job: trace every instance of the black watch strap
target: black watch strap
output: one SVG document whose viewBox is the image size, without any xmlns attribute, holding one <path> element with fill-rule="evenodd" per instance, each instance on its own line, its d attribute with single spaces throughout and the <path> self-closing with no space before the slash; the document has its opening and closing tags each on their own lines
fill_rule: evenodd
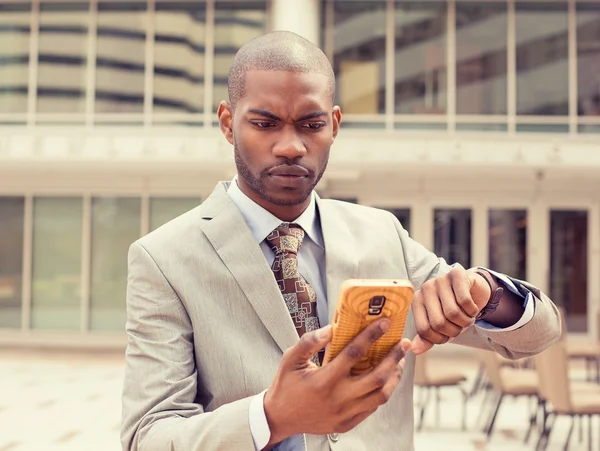
<svg viewBox="0 0 600 451">
<path fill-rule="evenodd" d="M 483 278 L 488 284 L 490 288 L 491 294 L 490 298 L 486 306 L 481 310 L 477 316 L 477 319 L 485 320 L 485 317 L 495 312 L 499 305 L 502 298 L 504 292 L 504 288 L 500 286 L 494 290 L 492 284 L 488 278 L 493 277 L 489 272 L 481 270 L 477 270 L 476 272 L 483 277 Z"/>
</svg>

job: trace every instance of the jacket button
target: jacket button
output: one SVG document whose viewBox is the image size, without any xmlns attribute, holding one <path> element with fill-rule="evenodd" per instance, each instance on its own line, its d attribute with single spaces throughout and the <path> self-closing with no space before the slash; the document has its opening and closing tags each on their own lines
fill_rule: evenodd
<svg viewBox="0 0 600 451">
<path fill-rule="evenodd" d="M 334 443 L 338 441 L 340 437 L 338 433 L 330 433 L 332 434 L 328 434 L 328 438 Z"/>
</svg>

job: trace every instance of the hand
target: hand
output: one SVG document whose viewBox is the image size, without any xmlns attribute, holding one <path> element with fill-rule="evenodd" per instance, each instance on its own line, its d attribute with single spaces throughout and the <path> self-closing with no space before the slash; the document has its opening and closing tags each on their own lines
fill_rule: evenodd
<svg viewBox="0 0 600 451">
<path fill-rule="evenodd" d="M 416 354 L 422 354 L 431 348 L 435 344 L 442 344 L 452 340 L 468 328 L 473 325 L 479 312 L 487 305 L 491 295 L 490 288 L 484 278 L 473 270 L 466 270 L 461 266 L 457 264 L 449 273 L 425 282 L 415 294 L 412 303 L 413 311 L 418 335 L 413 341 L 412 351 Z"/>
<path fill-rule="evenodd" d="M 333 360 L 323 367 L 315 366 L 309 359 L 311 355 L 324 347 L 331 339 L 331 330 L 330 326 L 303 335 L 296 345 L 285 352 L 274 380 L 265 395 L 264 406 L 271 433 L 269 447 L 295 434 L 305 433 L 321 435 L 335 432 L 340 433 L 349 431 L 378 409 L 378 407 L 388 401 L 402 376 L 405 354 L 410 348 L 410 340 L 405 339 L 398 343 L 382 361 L 370 372 L 357 376 L 350 376 L 350 370 L 367 352 L 371 345 L 389 329 L 390 322 L 387 318 L 374 322 L 366 328 Z"/>
</svg>

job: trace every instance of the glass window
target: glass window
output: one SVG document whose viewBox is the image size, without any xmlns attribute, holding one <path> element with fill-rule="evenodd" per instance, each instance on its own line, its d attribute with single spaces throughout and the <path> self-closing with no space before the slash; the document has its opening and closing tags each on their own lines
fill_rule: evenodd
<svg viewBox="0 0 600 451">
<path fill-rule="evenodd" d="M 77 3 L 41 3 L 40 8 L 40 13 L 37 104 L 37 111 L 41 113 L 85 113 L 87 49 L 87 40 L 89 16 L 89 2 L 79 2 Z"/>
<path fill-rule="evenodd" d="M 600 116 L 600 71 L 600 4 L 596 3 L 579 3 L 577 6 L 577 29 L 576 33 L 577 37 L 578 97 L 578 105 L 579 115 L 588 116 Z"/>
<path fill-rule="evenodd" d="M 533 3 L 516 3 L 516 46 L 517 94 L 517 115 L 568 115 L 568 19 L 566 3 L 537 2 Z"/>
<path fill-rule="evenodd" d="M 153 98 L 153 109 L 155 113 L 199 113 L 203 112 L 204 96 L 205 35 L 206 31 L 206 4 L 202 2 L 188 3 L 184 2 L 162 1 L 156 4 L 155 21 L 155 30 Z"/>
<path fill-rule="evenodd" d="M 441 2 L 404 1 L 396 3 L 395 30 L 395 110 L 397 114 L 442 114 L 446 113 L 447 87 L 447 58 L 446 53 L 447 11 L 446 2 Z"/>
<path fill-rule="evenodd" d="M 22 282 L 23 247 L 24 233 L 24 209 L 25 201 L 23 197 L 0 197 L 0 328 L 21 328 Z"/>
<path fill-rule="evenodd" d="M 8 4 L 0 2 L 0 113 L 27 113 L 27 108 L 29 69 L 29 56 L 31 9 L 31 3 L 25 2 Z"/>
<path fill-rule="evenodd" d="M 434 212 L 434 252 L 437 256 L 442 257 L 450 264 L 458 262 L 465 268 L 471 267 L 471 210 L 467 209 L 436 209 Z"/>
<path fill-rule="evenodd" d="M 494 270 L 522 280 L 526 280 L 527 236 L 527 210 L 493 209 L 489 211 L 489 267 Z"/>
<path fill-rule="evenodd" d="M 506 3 L 466 3 L 458 2 L 456 6 L 456 53 L 457 57 L 456 74 L 456 110 L 458 114 L 506 114 L 507 110 L 507 8 Z"/>
<path fill-rule="evenodd" d="M 381 208 L 390 212 L 398 219 L 398 220 L 404 229 L 410 234 L 410 208 Z"/>
<path fill-rule="evenodd" d="M 201 199 L 197 198 L 152 198 L 150 201 L 150 231 L 154 230 L 173 219 L 196 207 L 201 204 Z"/>
<path fill-rule="evenodd" d="M 91 280 L 90 327 L 93 330 L 116 330 L 121 331 L 125 329 L 126 311 L 127 257 L 129 247 L 140 235 L 141 201 L 137 198 L 93 198 L 92 204 Z"/>
<path fill-rule="evenodd" d="M 564 309 L 566 316 L 566 327 L 569 332 L 587 332 L 587 281 L 588 273 L 587 269 L 588 253 L 588 218 L 587 211 L 570 211 L 552 210 L 550 216 L 550 297 L 556 304 Z"/>
<path fill-rule="evenodd" d="M 102 2 L 98 3 L 97 30 L 97 48 L 95 102 L 95 112 L 100 113 L 142 113 L 144 101 L 145 71 L 145 48 L 147 20 L 146 2 L 137 2 L 129 1 L 121 3 Z"/>
<path fill-rule="evenodd" d="M 35 329 L 62 329 L 71 330 L 80 328 L 81 294 L 81 269 L 83 210 L 83 202 L 81 198 L 47 198 L 43 197 L 34 199 L 33 210 L 32 288 L 31 326 Z"/>
<path fill-rule="evenodd" d="M 333 66 L 336 77 L 336 87 L 337 103 L 341 106 L 342 112 L 352 114 L 380 114 L 385 112 L 385 85 L 386 1 L 374 0 L 372 1 L 335 1 L 333 21 L 334 25 L 332 46 L 333 50 Z"/>
<path fill-rule="evenodd" d="M 265 33 L 267 25 L 266 1 L 250 1 L 236 2 L 218 1 L 215 6 L 214 65 L 213 111 L 217 110 L 219 103 L 223 100 L 228 100 L 227 80 L 230 66 L 237 51 L 242 46 L 252 39 Z"/>
</svg>

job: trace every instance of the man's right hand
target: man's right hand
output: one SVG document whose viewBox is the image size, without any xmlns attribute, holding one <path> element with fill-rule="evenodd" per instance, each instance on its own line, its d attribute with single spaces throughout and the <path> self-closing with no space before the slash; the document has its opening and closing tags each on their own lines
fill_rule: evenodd
<svg viewBox="0 0 600 451">
<path fill-rule="evenodd" d="M 329 326 L 303 335 L 298 343 L 284 353 L 280 366 L 274 380 L 264 396 L 264 407 L 271 434 L 268 448 L 291 436 L 302 433 L 321 435 L 337 432 L 342 433 L 349 431 L 377 410 L 378 407 L 388 401 L 399 382 L 403 371 L 405 355 L 412 343 L 406 338 L 396 345 L 377 367 L 368 373 L 357 376 L 350 375 L 350 370 L 367 352 L 371 345 L 389 329 L 390 322 L 387 318 L 372 323 L 366 328 L 334 359 L 323 367 L 316 366 L 309 360 L 311 355 L 324 347 L 331 339 L 331 327 Z"/>
</svg>

